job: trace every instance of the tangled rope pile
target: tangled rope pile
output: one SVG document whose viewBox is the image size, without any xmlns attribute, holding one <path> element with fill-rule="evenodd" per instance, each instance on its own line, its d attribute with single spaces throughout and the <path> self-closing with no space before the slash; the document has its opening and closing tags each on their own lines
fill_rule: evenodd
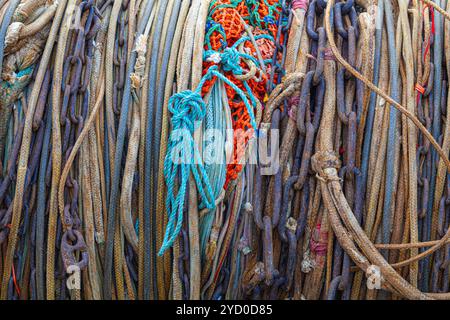
<svg viewBox="0 0 450 320">
<path fill-rule="evenodd" d="M 3 0 L 0 9 L 0 300 L 22 300 L 252 299 L 450 299 L 450 159 L 450 91 L 450 1 L 439 0 Z"/>
</svg>

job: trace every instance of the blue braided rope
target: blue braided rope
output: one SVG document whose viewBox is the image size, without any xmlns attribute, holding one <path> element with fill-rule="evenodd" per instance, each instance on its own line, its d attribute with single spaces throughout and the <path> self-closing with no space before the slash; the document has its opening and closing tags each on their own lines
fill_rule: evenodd
<svg viewBox="0 0 450 320">
<path fill-rule="evenodd" d="M 433 112 L 432 133 L 434 138 L 438 141 L 441 133 L 441 116 L 442 80 L 442 52 L 444 51 L 443 46 L 443 16 L 439 14 L 435 16 L 435 33 L 433 43 L 433 50 L 434 54 L 433 58 L 434 68 L 434 79 L 432 100 L 433 104 Z M 427 208 L 424 222 L 424 232 L 422 232 L 423 238 L 418 241 L 426 241 L 431 240 L 431 233 L 433 217 L 433 207 L 436 184 L 437 164 L 439 160 L 439 156 L 433 147 L 431 150 L 431 176 Z M 422 261 L 420 267 L 423 277 L 421 277 L 419 285 L 420 289 L 424 291 L 429 291 L 429 282 L 424 280 L 429 278 L 429 274 L 430 256 L 426 256 Z M 443 7 L 445 5 L 445 1 L 439 0 L 435 0 L 436 5 Z"/>
<path fill-rule="evenodd" d="M 391 226 L 391 216 L 392 218 L 391 206 L 393 191 L 395 187 L 394 175 L 395 153 L 395 146 L 398 140 L 397 125 L 397 111 L 393 106 L 389 106 L 389 124 L 387 150 L 386 173 L 386 178 L 385 197 L 383 206 L 382 233 L 382 239 L 383 243 L 389 243 Z M 398 68 L 398 62 L 396 52 L 394 25 L 392 10 L 392 7 L 389 1 L 384 1 L 384 5 L 388 35 L 389 58 L 390 68 L 391 96 L 395 101 L 399 101 Z"/>
</svg>

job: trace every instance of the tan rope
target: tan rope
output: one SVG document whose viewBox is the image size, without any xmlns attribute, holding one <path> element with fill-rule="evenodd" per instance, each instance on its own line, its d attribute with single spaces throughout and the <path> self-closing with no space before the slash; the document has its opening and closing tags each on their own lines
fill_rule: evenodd
<svg viewBox="0 0 450 320">
<path fill-rule="evenodd" d="M 384 98 L 387 102 L 393 106 L 414 123 L 414 124 L 430 142 L 436 150 L 447 168 L 447 171 L 450 171 L 450 162 L 444 151 L 439 145 L 432 135 L 422 124 L 418 118 L 403 106 L 394 100 L 357 71 L 342 57 L 337 48 L 330 25 L 329 20 L 331 7 L 334 3 L 334 0 L 330 0 L 327 4 L 327 8 L 325 12 L 325 27 L 330 46 L 336 59 L 354 76 L 360 80 L 373 91 Z M 404 261 L 391 265 L 394 267 L 398 267 L 405 266 L 428 256 L 443 246 L 450 237 L 450 228 L 444 236 L 434 246 L 419 254 Z M 448 19 L 450 19 L 449 15 Z"/>
</svg>

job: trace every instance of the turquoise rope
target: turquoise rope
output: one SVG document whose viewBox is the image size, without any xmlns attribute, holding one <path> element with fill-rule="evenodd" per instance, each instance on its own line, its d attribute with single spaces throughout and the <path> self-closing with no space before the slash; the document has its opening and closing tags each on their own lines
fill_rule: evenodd
<svg viewBox="0 0 450 320">
<path fill-rule="evenodd" d="M 220 131 L 223 138 L 226 133 L 226 123 L 224 115 L 224 107 L 222 97 L 223 93 L 221 89 L 222 87 L 220 82 L 216 82 L 213 87 L 210 101 L 208 104 L 204 129 L 215 129 Z M 215 151 L 214 155 L 212 155 L 211 164 L 207 164 L 205 165 L 210 181 L 215 181 L 213 188 L 215 198 L 217 198 L 222 190 L 225 183 L 226 177 L 225 151 L 223 139 L 219 141 L 214 141 L 213 147 Z M 202 261 L 205 257 L 207 244 L 210 236 L 212 227 L 214 220 L 214 209 L 205 214 L 200 220 L 200 244 Z M 206 150 L 211 145 L 212 141 L 205 141 L 203 145 L 203 150 Z"/>
<path fill-rule="evenodd" d="M 170 98 L 168 107 L 173 116 L 171 120 L 172 124 L 174 130 L 187 129 L 191 135 L 188 139 L 188 149 L 186 151 L 184 147 L 180 149 L 181 164 L 172 162 L 172 154 L 174 149 L 178 143 L 178 135 L 172 131 L 167 152 L 164 163 L 164 174 L 167 186 L 166 208 L 169 213 L 169 218 L 162 246 L 158 254 L 160 256 L 171 246 L 181 230 L 183 219 L 183 213 L 187 183 L 191 171 L 204 206 L 211 210 L 214 206 L 214 200 L 210 182 L 200 158 L 199 152 L 192 137 L 196 126 L 195 122 L 203 120 L 206 112 L 205 104 L 199 92 L 200 87 L 194 92 L 187 90 L 176 94 Z M 175 179 L 180 172 L 181 178 L 178 194 L 175 196 Z M 192 159 L 188 159 L 187 153 L 189 149 L 189 155 L 193 154 L 194 158 L 198 165 L 190 163 Z M 205 194 L 203 185 L 207 189 Z"/>
<path fill-rule="evenodd" d="M 257 106 L 256 99 L 246 81 L 242 81 L 250 98 L 254 106 L 255 107 L 251 107 L 247 97 L 243 91 L 227 78 L 222 74 L 217 71 L 217 66 L 213 66 L 208 70 L 208 74 L 211 70 L 212 75 L 213 75 L 220 79 L 227 84 L 240 96 L 244 103 L 251 120 L 251 124 L 256 133 L 257 127 L 255 117 L 253 109 Z M 254 58 L 248 55 L 239 52 L 234 48 L 226 48 L 224 52 L 220 54 L 221 60 L 221 64 L 224 71 L 232 71 L 236 75 L 243 75 L 243 70 L 239 63 L 241 58 L 247 59 Z"/>
<path fill-rule="evenodd" d="M 168 108 L 172 115 L 171 121 L 172 125 L 172 131 L 169 138 L 169 142 L 164 162 L 164 175 L 167 187 L 166 206 L 168 214 L 168 221 L 162 245 L 158 253 L 159 257 L 172 246 L 181 229 L 183 221 L 183 213 L 189 176 L 192 172 L 201 201 L 199 208 L 213 210 L 215 206 L 215 199 L 209 177 L 204 166 L 198 149 L 192 136 L 195 130 L 205 117 L 206 113 L 206 105 L 201 96 L 201 90 L 206 81 L 215 77 L 227 84 L 240 96 L 249 114 L 251 124 L 256 133 L 257 127 L 253 110 L 256 106 L 256 99 L 244 80 L 244 85 L 252 103 L 252 107 L 245 93 L 219 71 L 217 65 L 212 65 L 201 80 L 195 91 L 187 90 L 173 95 L 169 100 Z M 246 58 L 247 55 L 240 53 L 235 48 L 227 48 L 220 54 L 220 63 L 224 71 L 229 71 L 239 76 L 243 71 L 239 64 L 241 58 Z M 176 163 L 172 159 L 175 148 L 181 160 Z M 187 132 L 189 133 L 187 144 L 180 135 Z M 175 196 L 175 180 L 179 180 L 178 192 Z M 183 147 L 179 148 L 179 143 L 183 141 Z"/>
</svg>

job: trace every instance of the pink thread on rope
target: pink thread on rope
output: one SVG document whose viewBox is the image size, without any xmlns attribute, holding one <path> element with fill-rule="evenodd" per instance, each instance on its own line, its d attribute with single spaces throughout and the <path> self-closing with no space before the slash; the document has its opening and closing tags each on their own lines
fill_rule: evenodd
<svg viewBox="0 0 450 320">
<path fill-rule="evenodd" d="M 336 61 L 335 55 L 334 54 L 331 48 L 325 48 L 324 51 L 324 58 L 325 60 L 329 60 Z"/>
<path fill-rule="evenodd" d="M 327 252 L 328 232 L 323 230 L 321 230 L 321 225 L 322 224 L 318 223 L 315 228 L 312 234 L 310 241 L 310 251 L 318 256 L 325 256 Z"/>
<path fill-rule="evenodd" d="M 292 4 L 292 8 L 293 10 L 302 9 L 306 11 L 308 7 L 309 3 L 309 0 L 293 0 Z"/>
<path fill-rule="evenodd" d="M 298 95 L 296 96 L 294 96 L 289 99 L 289 104 L 292 105 L 298 105 L 298 104 L 300 100 L 300 96 Z"/>
</svg>

